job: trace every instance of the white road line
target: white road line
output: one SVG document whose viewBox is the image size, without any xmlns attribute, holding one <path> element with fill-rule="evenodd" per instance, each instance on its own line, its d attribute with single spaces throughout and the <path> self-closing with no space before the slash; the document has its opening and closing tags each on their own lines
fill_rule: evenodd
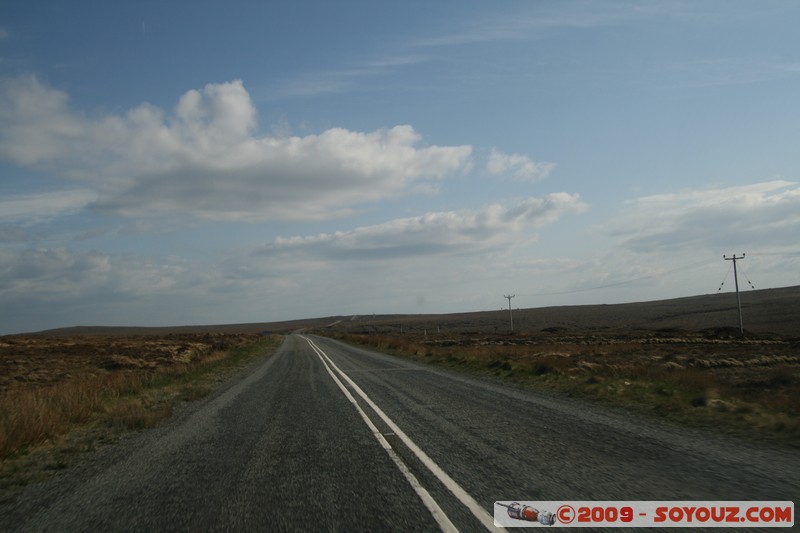
<svg viewBox="0 0 800 533">
<path fill-rule="evenodd" d="M 330 365 L 374 411 L 418 458 L 448 489 L 461 503 L 467 507 L 470 511 L 488 530 L 495 531 L 502 529 L 495 526 L 493 518 L 486 510 L 421 449 L 370 399 L 358 385 L 354 382 L 310 339 L 303 337 L 313 348 L 321 359 L 326 360 Z"/>
<path fill-rule="evenodd" d="M 332 370 L 321 353 L 320 349 L 311 343 L 310 339 L 306 339 L 315 351 L 328 372 L 345 396 L 355 407 L 375 437 L 415 491 L 438 524 L 443 532 L 458 532 L 458 530 L 438 504 L 423 486 L 419 482 L 367 415 L 349 391 Z"/>
</svg>

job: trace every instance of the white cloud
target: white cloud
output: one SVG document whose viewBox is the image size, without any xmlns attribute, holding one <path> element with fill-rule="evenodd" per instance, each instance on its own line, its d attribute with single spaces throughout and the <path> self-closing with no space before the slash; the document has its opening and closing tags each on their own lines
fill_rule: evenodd
<svg viewBox="0 0 800 533">
<path fill-rule="evenodd" d="M 491 152 L 487 165 L 487 171 L 493 175 L 499 175 L 510 174 L 516 179 L 526 181 L 537 181 L 546 178 L 555 165 L 554 163 L 537 163 L 531 160 L 526 156 L 519 154 L 507 154 L 499 151 L 493 148 Z"/>
<path fill-rule="evenodd" d="M 303 137 L 257 136 L 257 113 L 241 81 L 207 85 L 202 91 L 192 90 L 182 95 L 172 114 L 145 103 L 120 116 L 85 117 L 69 108 L 67 95 L 46 86 L 30 76 L 0 82 L 0 157 L 19 165 L 46 168 L 93 187 L 100 196 L 93 207 L 116 214 L 138 216 L 179 212 L 202 218 L 224 220 L 321 219 L 350 213 L 360 205 L 425 189 L 432 182 L 470 168 L 471 146 L 420 146 L 422 138 L 411 126 L 402 125 L 370 132 L 358 132 L 337 128 Z"/>
<path fill-rule="evenodd" d="M 297 236 L 286 238 L 277 238 L 259 253 L 268 255 L 289 254 L 318 257 L 326 259 L 356 261 L 368 259 L 389 260 L 427 256 L 480 253 L 531 241 L 536 238 L 535 231 L 565 214 L 582 212 L 587 208 L 577 196 L 564 193 L 555 193 L 542 198 L 529 198 L 511 207 L 494 204 L 476 211 L 448 212 L 433 212 L 421 216 L 393 220 L 381 224 L 332 233 L 325 233 L 314 236 Z"/>
<path fill-rule="evenodd" d="M 4 40 L 10 37 L 9 31 L 4 28 L 0 27 L 0 40 Z"/>
<path fill-rule="evenodd" d="M 78 212 L 97 199 L 97 194 L 88 190 L 70 190 L 66 191 L 50 192 L 36 194 L 7 196 L 0 199 L 0 222 L 28 224 L 35 223 Z"/>
<path fill-rule="evenodd" d="M 759 247 L 782 246 L 788 243 L 796 244 L 800 229 L 800 189 L 793 182 L 776 180 L 756 184 L 718 189 L 684 191 L 679 193 L 648 196 L 629 202 L 627 209 L 610 227 L 614 235 L 623 238 L 623 245 L 631 250 L 643 252 L 687 248 L 720 250 L 733 246 Z"/>
</svg>

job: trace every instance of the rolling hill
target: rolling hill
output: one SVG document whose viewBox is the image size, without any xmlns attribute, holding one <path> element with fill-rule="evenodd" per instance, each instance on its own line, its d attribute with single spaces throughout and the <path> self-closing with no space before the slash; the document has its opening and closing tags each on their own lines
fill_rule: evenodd
<svg viewBox="0 0 800 533">
<path fill-rule="evenodd" d="M 736 333 L 739 325 L 736 298 L 733 293 L 713 294 L 645 302 L 602 305 L 582 305 L 519 309 L 513 311 L 515 332 L 532 333 L 554 328 L 572 331 L 610 330 L 617 331 L 655 331 L 672 329 L 691 331 L 715 330 Z M 64 336 L 87 335 L 139 335 L 179 333 L 259 333 L 267 331 L 279 333 L 300 329 L 325 328 L 354 331 L 420 330 L 433 331 L 439 329 L 493 333 L 509 331 L 508 312 L 498 310 L 450 314 L 338 316 L 273 322 L 258 322 L 242 324 L 200 325 L 169 327 L 80 326 L 47 330 L 40 334 Z M 800 337 L 800 286 L 748 291 L 741 294 L 745 330 L 751 334 L 790 337 Z"/>
</svg>

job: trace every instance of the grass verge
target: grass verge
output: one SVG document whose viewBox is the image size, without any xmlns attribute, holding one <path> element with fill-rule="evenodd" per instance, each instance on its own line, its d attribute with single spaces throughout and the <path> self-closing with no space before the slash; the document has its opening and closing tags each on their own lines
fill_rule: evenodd
<svg viewBox="0 0 800 533">
<path fill-rule="evenodd" d="M 268 338 L 253 339 L 230 349 L 205 351 L 181 364 L 142 369 L 134 372 L 121 370 L 98 374 L 89 374 L 39 387 L 19 388 L 0 397 L 0 503 L 10 500 L 28 483 L 43 479 L 73 463 L 81 454 L 113 441 L 126 432 L 157 426 L 171 415 L 177 405 L 204 397 L 238 370 L 259 358 L 269 356 L 280 344 L 282 337 L 274 336 Z"/>
<path fill-rule="evenodd" d="M 428 340 L 424 338 L 392 335 L 336 335 L 343 340 L 479 376 L 488 376 L 524 386 L 553 391 L 569 396 L 619 406 L 653 417 L 684 425 L 800 449 L 800 355 L 796 341 L 779 342 L 731 341 L 722 342 L 698 337 L 664 339 L 651 336 L 639 338 L 586 336 L 569 338 L 554 337 Z"/>
</svg>

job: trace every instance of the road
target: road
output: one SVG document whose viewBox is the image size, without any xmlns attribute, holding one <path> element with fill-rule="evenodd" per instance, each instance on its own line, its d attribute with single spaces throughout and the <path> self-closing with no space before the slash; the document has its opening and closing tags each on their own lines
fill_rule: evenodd
<svg viewBox="0 0 800 533">
<path fill-rule="evenodd" d="M 312 335 L 290 335 L 276 353 L 207 398 L 189 406 L 161 428 L 143 432 L 100 452 L 93 461 L 55 480 L 28 488 L 13 507 L 0 510 L 0 529 L 15 531 L 274 530 L 494 530 L 491 516 L 495 500 L 797 500 L 800 475 L 800 455 L 672 427 L 578 401 L 475 379 Z"/>
</svg>

